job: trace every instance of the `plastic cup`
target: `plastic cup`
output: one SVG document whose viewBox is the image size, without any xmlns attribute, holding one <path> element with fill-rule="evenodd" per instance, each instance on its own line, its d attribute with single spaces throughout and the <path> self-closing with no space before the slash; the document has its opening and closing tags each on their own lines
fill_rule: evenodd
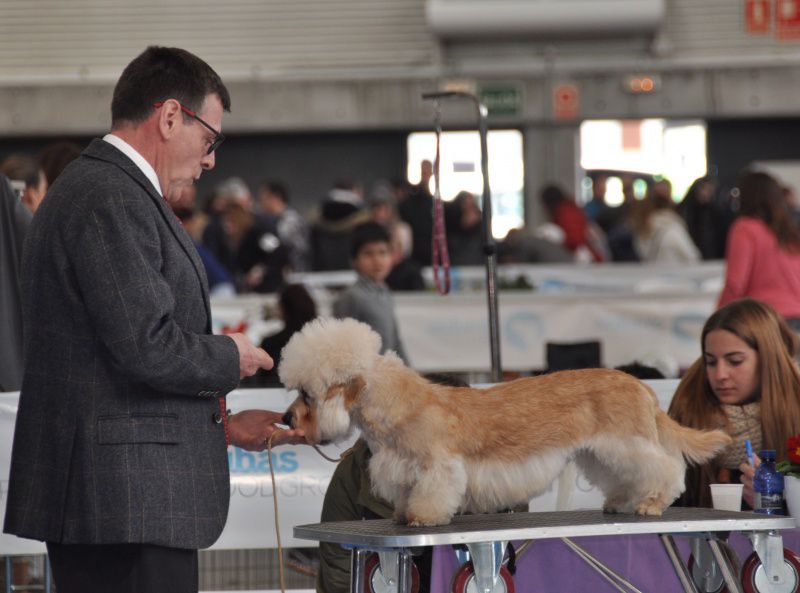
<svg viewBox="0 0 800 593">
<path fill-rule="evenodd" d="M 712 503 L 714 509 L 730 511 L 740 511 L 743 491 L 743 484 L 710 484 L 711 489 Z"/>
</svg>

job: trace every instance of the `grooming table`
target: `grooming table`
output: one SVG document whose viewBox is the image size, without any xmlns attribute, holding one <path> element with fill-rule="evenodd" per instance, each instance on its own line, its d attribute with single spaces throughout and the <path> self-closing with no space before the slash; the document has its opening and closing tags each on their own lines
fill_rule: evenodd
<svg viewBox="0 0 800 593">
<path fill-rule="evenodd" d="M 298 526 L 293 529 L 295 538 L 337 543 L 352 550 L 351 593 L 364 593 L 365 589 L 365 565 L 368 552 L 377 552 L 380 557 L 382 577 L 389 590 L 405 593 L 411 592 L 411 549 L 426 546 L 464 544 L 469 550 L 474 569 L 474 580 L 468 591 L 493 593 L 500 574 L 506 545 L 508 541 L 595 536 L 658 534 L 686 593 L 697 593 L 698 589 L 692 574 L 679 556 L 672 535 L 693 536 L 696 566 L 703 565 L 728 587 L 730 593 L 742 593 L 742 586 L 729 559 L 720 545 L 732 530 L 747 534 L 761 562 L 752 586 L 748 591 L 791 593 L 797 589 L 798 574 L 795 566 L 785 560 L 780 530 L 795 528 L 792 517 L 775 517 L 746 512 L 736 512 L 691 508 L 668 508 L 661 517 L 620 514 L 605 514 L 598 510 L 455 516 L 450 525 L 431 527 L 411 527 L 395 524 L 390 520 L 344 521 Z"/>
</svg>

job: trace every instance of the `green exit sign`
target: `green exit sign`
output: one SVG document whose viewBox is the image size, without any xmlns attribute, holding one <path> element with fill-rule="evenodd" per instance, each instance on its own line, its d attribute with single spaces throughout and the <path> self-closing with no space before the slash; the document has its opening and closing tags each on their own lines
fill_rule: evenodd
<svg viewBox="0 0 800 593">
<path fill-rule="evenodd" d="M 522 84 L 509 83 L 506 84 L 481 85 L 479 89 L 479 97 L 481 101 L 486 107 L 490 116 L 517 116 L 521 114 L 522 110 Z"/>
</svg>

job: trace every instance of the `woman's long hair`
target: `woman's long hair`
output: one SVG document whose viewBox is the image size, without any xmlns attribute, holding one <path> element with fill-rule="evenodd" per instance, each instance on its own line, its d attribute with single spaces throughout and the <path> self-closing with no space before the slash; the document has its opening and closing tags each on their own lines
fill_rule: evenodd
<svg viewBox="0 0 800 593">
<path fill-rule="evenodd" d="M 776 450 L 778 460 L 786 458 L 787 438 L 800 432 L 800 372 L 794 360 L 798 345 L 797 336 L 768 304 L 752 299 L 741 299 L 728 304 L 711 315 L 704 325 L 701 336 L 701 347 L 704 353 L 706 336 L 712 331 L 720 329 L 733 333 L 757 352 L 760 383 L 758 398 L 761 403 L 761 418 L 763 447 Z M 713 429 L 727 426 L 727 418 L 708 381 L 705 360 L 703 355 L 690 366 L 679 385 L 668 409 L 669 415 L 683 425 L 699 429 Z M 703 506 L 708 506 L 708 484 L 715 480 L 720 467 L 716 460 L 696 470 L 693 478 L 687 479 L 687 496 Z M 689 492 L 689 482 L 693 482 L 694 493 Z"/>
<path fill-rule="evenodd" d="M 738 182 L 741 215 L 759 219 L 765 223 L 775 235 L 780 246 L 789 251 L 800 251 L 800 230 L 796 224 L 787 205 L 783 190 L 778 182 L 767 173 L 755 171 L 747 171 L 742 174 Z"/>
</svg>

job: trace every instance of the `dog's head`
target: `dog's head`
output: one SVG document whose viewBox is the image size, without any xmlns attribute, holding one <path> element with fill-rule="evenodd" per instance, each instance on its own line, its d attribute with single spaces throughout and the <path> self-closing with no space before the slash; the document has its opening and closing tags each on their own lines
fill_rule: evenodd
<svg viewBox="0 0 800 593">
<path fill-rule="evenodd" d="M 300 393 L 284 415 L 284 424 L 305 430 L 307 440 L 313 444 L 341 440 L 347 437 L 352 430 L 350 409 L 366 385 L 366 378 L 379 355 L 381 343 L 380 336 L 367 325 L 352 319 L 319 318 L 306 324 L 301 331 L 294 334 L 282 351 L 278 374 L 287 390 L 296 390 Z"/>
</svg>

